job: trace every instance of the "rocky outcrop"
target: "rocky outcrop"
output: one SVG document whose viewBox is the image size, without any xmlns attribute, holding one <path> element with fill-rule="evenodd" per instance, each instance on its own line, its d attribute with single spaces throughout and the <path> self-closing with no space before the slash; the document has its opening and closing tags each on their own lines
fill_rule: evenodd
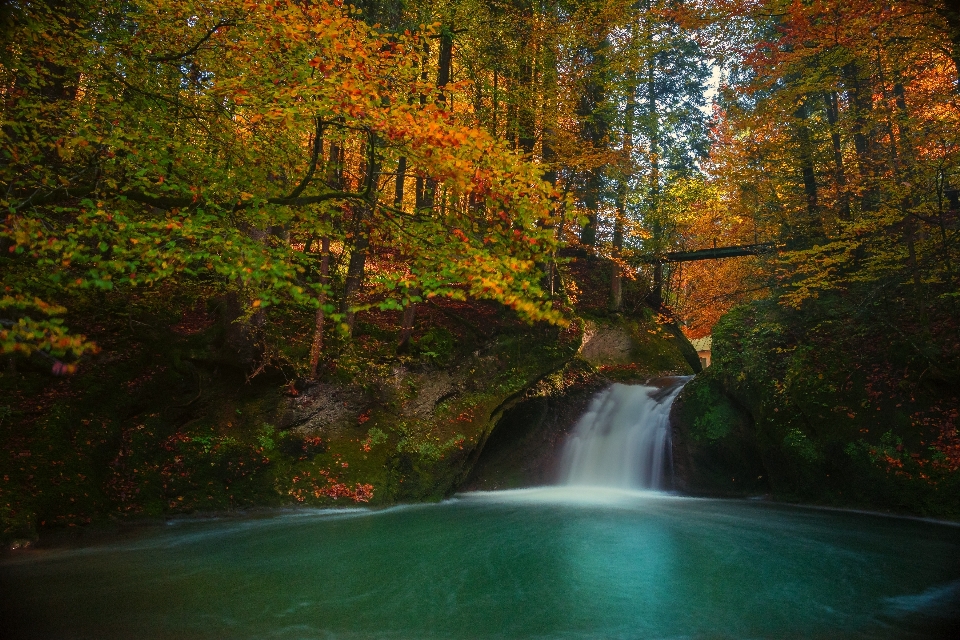
<svg viewBox="0 0 960 640">
<path fill-rule="evenodd" d="M 675 401 L 671 410 L 672 444 L 675 489 L 686 494 L 708 496 L 752 496 L 770 494 L 770 484 L 758 444 L 752 418 L 708 375 L 702 374 L 687 384 Z"/>
<path fill-rule="evenodd" d="M 691 370 L 682 351 L 683 337 L 678 338 L 648 317 L 593 319 L 584 321 L 583 340 L 576 357 L 564 369 L 546 377 L 530 388 L 498 421 L 461 490 L 495 490 L 552 484 L 557 478 L 557 464 L 568 435 L 587 408 L 592 397 L 614 381 L 629 383 L 648 383 L 663 376 L 690 374 Z"/>
<path fill-rule="evenodd" d="M 592 320 L 584 321 L 582 344 L 578 353 L 579 357 L 594 366 L 625 364 L 632 362 L 637 345 L 628 328 L 619 324 L 602 324 Z"/>
<path fill-rule="evenodd" d="M 329 384 L 313 384 L 282 401 L 279 410 L 278 427 L 283 430 L 293 429 L 310 434 L 330 434 L 356 422 L 357 417 L 368 403 L 361 389 L 353 386 Z"/>
<path fill-rule="evenodd" d="M 633 315 L 574 317 L 570 326 L 525 325 L 509 314 L 478 305 L 469 319 L 458 308 L 456 325 L 445 312 L 435 312 L 406 355 L 389 351 L 395 336 L 372 322 L 360 328 L 352 343 L 332 343 L 340 355 L 329 360 L 320 383 L 289 379 L 291 369 L 263 368 L 265 360 L 246 350 L 252 334 L 225 335 L 237 328 L 223 309 L 221 324 L 205 305 L 193 305 L 189 313 L 171 313 L 159 323 L 147 315 L 137 316 L 169 329 L 142 333 L 96 358 L 76 377 L 47 384 L 42 407 L 37 395 L 18 391 L 10 418 L 3 423 L 13 434 L 0 513 L 0 543 L 34 538 L 39 527 L 74 526 L 114 517 L 160 517 L 167 514 L 297 504 L 321 506 L 356 501 L 379 505 L 441 499 L 462 488 L 500 488 L 541 484 L 553 480 L 553 465 L 567 436 L 595 392 L 611 381 L 642 381 L 667 373 L 689 373 L 676 340 L 646 311 Z M 491 330 L 463 328 L 487 322 Z M 291 353 L 305 345 L 292 340 Z M 134 326 L 125 320 L 113 329 Z"/>
<path fill-rule="evenodd" d="M 527 392 L 520 400 L 501 417 L 467 479 L 459 489 L 468 491 L 483 490 L 499 490 L 552 484 L 556 479 L 556 464 L 560 457 L 567 437 L 587 408 L 593 395 L 607 386 L 609 381 L 597 375 L 581 361 L 575 361 L 562 371 L 541 381 Z"/>
</svg>

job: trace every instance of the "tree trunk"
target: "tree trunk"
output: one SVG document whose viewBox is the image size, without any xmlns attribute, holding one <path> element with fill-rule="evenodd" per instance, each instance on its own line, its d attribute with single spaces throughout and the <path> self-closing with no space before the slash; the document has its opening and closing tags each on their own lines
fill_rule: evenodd
<svg viewBox="0 0 960 640">
<path fill-rule="evenodd" d="M 613 257 L 616 259 L 612 262 L 611 277 L 611 284 L 609 306 L 611 311 L 619 311 L 622 306 L 622 276 L 618 260 L 620 256 L 623 244 L 623 225 L 622 218 L 619 212 L 615 223 L 613 243 Z"/>
<path fill-rule="evenodd" d="M 343 186 L 343 149 L 335 142 L 331 142 L 330 157 L 328 163 L 326 181 L 329 188 L 336 190 L 341 190 Z"/>
<path fill-rule="evenodd" d="M 517 125 L 518 133 L 518 146 L 523 153 L 529 155 L 533 153 L 536 142 L 535 115 L 532 98 L 534 86 L 533 75 L 534 66 L 528 56 L 525 56 L 520 65 L 520 103 L 518 107 Z"/>
<path fill-rule="evenodd" d="M 824 236 L 820 217 L 818 199 L 818 188 L 814 165 L 814 150 L 809 128 L 806 123 L 809 115 L 807 106 L 805 101 L 794 114 L 798 121 L 796 133 L 799 150 L 799 160 L 806 198 L 807 218 L 804 228 L 804 235 L 819 237 Z"/>
<path fill-rule="evenodd" d="M 344 284 L 344 294 L 341 303 L 341 313 L 344 314 L 349 333 L 353 331 L 354 316 L 353 303 L 364 277 L 366 259 L 370 241 L 370 224 L 377 202 L 378 196 L 376 189 L 379 170 L 379 159 L 377 151 L 377 137 L 370 133 L 367 144 L 367 151 L 365 179 L 365 189 L 367 193 L 367 201 L 360 211 L 356 226 L 356 240 L 352 249 Z"/>
<path fill-rule="evenodd" d="M 582 135 L 596 149 L 600 149 L 605 142 L 609 128 L 608 118 L 603 112 L 603 104 L 606 99 L 606 72 L 607 60 L 606 51 L 610 43 L 605 36 L 596 48 L 589 51 L 591 66 L 585 89 L 578 106 L 577 113 L 582 122 Z M 583 245 L 596 246 L 598 227 L 598 215 L 601 191 L 603 185 L 604 167 L 595 167 L 589 170 L 583 192 L 582 200 L 588 212 L 588 223 L 581 228 L 580 240 Z"/>
<path fill-rule="evenodd" d="M 837 126 L 839 119 L 839 107 L 837 93 L 832 91 L 824 94 L 824 98 L 826 105 L 826 111 L 831 137 L 832 146 L 834 155 L 835 177 L 838 193 L 838 207 L 840 219 L 846 221 L 850 219 L 850 205 L 846 182 L 840 133 Z"/>
<path fill-rule="evenodd" d="M 330 242 L 328 237 L 322 237 L 321 242 L 321 264 L 320 271 L 322 288 L 318 295 L 318 306 L 315 316 L 315 326 L 310 358 L 310 375 L 315 380 L 318 376 L 318 367 L 323 347 L 323 339 L 325 315 L 324 308 L 327 297 L 326 290 L 329 280 L 329 246 Z"/>
<path fill-rule="evenodd" d="M 916 155 L 913 146 L 914 146 L 910 124 L 910 115 L 907 103 L 905 90 L 902 80 L 898 80 L 893 87 L 893 93 L 897 110 L 897 126 L 899 134 L 899 147 L 902 160 L 906 170 L 909 174 L 913 173 L 914 164 Z"/>
<path fill-rule="evenodd" d="M 653 309 L 659 311 L 663 305 L 663 262 L 658 262 L 654 264 L 653 287 L 650 301 Z"/>
<path fill-rule="evenodd" d="M 407 353 L 414 325 L 417 303 L 411 300 L 404 309 L 401 322 L 401 329 L 397 351 L 399 353 Z M 411 297 L 419 297 L 422 292 L 418 287 L 410 291 Z"/>
<path fill-rule="evenodd" d="M 445 29 L 441 32 L 440 51 L 438 66 L 437 87 L 441 89 L 449 83 L 452 65 L 452 47 L 453 43 L 452 32 Z M 437 181 L 433 178 L 417 177 L 415 189 L 416 209 L 432 209 L 435 203 L 437 186 Z M 439 99 L 440 104 L 446 103 L 446 96 L 441 92 Z M 422 80 L 426 81 L 427 75 L 425 71 L 421 74 Z M 421 104 L 425 103 L 425 97 L 421 95 Z M 430 50 L 425 46 L 426 51 Z"/>
<path fill-rule="evenodd" d="M 440 48 L 438 64 L 437 88 L 442 89 L 450 82 L 452 73 L 452 60 L 453 32 L 446 28 L 442 28 L 440 38 Z M 446 102 L 446 96 L 441 92 L 439 99 L 442 102 Z"/>
<path fill-rule="evenodd" d="M 362 282 L 365 272 L 365 264 L 369 242 L 369 229 L 366 225 L 367 220 L 361 220 L 358 226 L 357 239 L 351 252 L 347 273 L 345 278 L 343 298 L 341 302 L 341 313 L 345 316 L 348 332 L 352 334 L 354 323 L 355 312 L 353 308 L 353 302 Z"/>
<path fill-rule="evenodd" d="M 557 124 L 559 99 L 558 92 L 558 40 L 555 33 L 548 31 L 543 45 L 540 49 L 541 56 L 536 59 L 536 65 L 540 70 L 539 80 L 542 97 L 538 102 L 541 125 L 541 164 L 544 168 L 543 179 L 556 189 L 558 180 L 557 157 L 554 147 L 558 128 Z M 541 287 L 550 299 L 554 298 L 556 286 L 556 270 L 555 255 L 551 254 L 546 261 L 537 265 L 542 272 Z M 560 230 L 555 219 L 543 222 L 543 228 L 553 232 L 555 239 Z"/>
<path fill-rule="evenodd" d="M 650 203 L 648 212 L 652 220 L 651 230 L 654 248 L 656 253 L 661 253 L 663 249 L 663 224 L 659 217 L 660 174 L 659 165 L 659 145 L 660 139 L 659 118 L 657 102 L 658 95 L 656 85 L 656 62 L 654 56 L 650 54 L 647 66 L 647 118 L 649 129 L 649 143 L 650 181 L 649 185 Z M 651 299 L 651 303 L 654 309 L 659 311 L 663 305 L 663 262 L 657 262 L 654 266 L 653 289 Z M 652 33 L 648 31 L 647 40 L 653 45 Z"/>
<path fill-rule="evenodd" d="M 861 200 L 861 205 L 864 211 L 875 211 L 879 205 L 879 192 L 875 183 L 876 168 L 874 127 L 870 121 L 873 107 L 872 88 L 869 76 L 865 77 L 858 62 L 854 61 L 845 65 L 842 69 L 853 116 L 854 144 L 857 154 L 861 179 L 866 183 Z"/>
<path fill-rule="evenodd" d="M 407 161 L 406 157 L 400 157 L 398 161 L 396 173 L 394 207 L 397 209 L 402 209 L 403 203 Z"/>
<path fill-rule="evenodd" d="M 627 99 L 624 116 L 624 128 L 622 142 L 623 164 L 617 196 L 613 241 L 613 259 L 611 277 L 610 299 L 609 304 L 611 311 L 619 311 L 622 306 L 622 275 L 619 261 L 623 247 L 624 235 L 624 223 L 626 219 L 626 205 L 629 179 L 633 172 L 633 161 L 632 163 L 634 123 L 636 108 L 637 75 L 636 66 L 637 62 L 634 57 L 633 66 L 628 70 L 627 81 Z M 636 40 L 636 26 L 632 31 L 632 40 Z"/>
<path fill-rule="evenodd" d="M 492 101 L 492 119 L 490 131 L 491 135 L 496 138 L 497 137 L 498 119 L 499 95 L 499 73 L 497 69 L 494 69 L 493 74 Z"/>
</svg>

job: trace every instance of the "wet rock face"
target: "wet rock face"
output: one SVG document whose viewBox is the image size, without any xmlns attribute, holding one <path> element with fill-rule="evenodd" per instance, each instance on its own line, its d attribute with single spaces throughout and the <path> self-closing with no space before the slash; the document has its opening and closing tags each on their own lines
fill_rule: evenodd
<svg viewBox="0 0 960 640">
<path fill-rule="evenodd" d="M 399 384 L 406 384 L 417 391 L 401 404 L 401 413 L 406 417 L 414 417 L 425 418 L 432 414 L 440 403 L 454 398 L 462 392 L 467 381 L 460 371 L 441 371 L 405 376 L 409 380 L 404 380 Z"/>
<path fill-rule="evenodd" d="M 769 475 L 761 454 L 752 420 L 748 413 L 734 403 L 714 381 L 699 376 L 687 385 L 675 401 L 671 411 L 673 469 L 674 489 L 692 495 L 731 497 L 766 495 L 771 492 Z"/>
<path fill-rule="evenodd" d="M 482 453 L 467 479 L 460 489 L 464 491 L 497 490 L 548 485 L 557 481 L 557 465 L 567 438 L 581 416 L 586 410 L 594 394 L 610 383 L 600 377 L 593 377 L 561 391 L 545 389 L 546 385 L 540 385 L 503 415 L 487 442 Z"/>
<path fill-rule="evenodd" d="M 387 409 L 398 418 L 427 420 L 431 418 L 442 403 L 455 400 L 466 392 L 482 389 L 485 380 L 473 374 L 475 367 L 491 364 L 494 359 L 475 356 L 459 366 L 446 370 L 413 371 L 401 366 L 395 367 L 392 372 L 371 389 L 366 390 L 354 384 L 319 383 L 311 382 L 294 384 L 291 394 L 282 401 L 278 414 L 278 427 L 282 430 L 293 429 L 306 434 L 329 434 L 358 423 L 358 417 L 375 406 Z"/>
</svg>

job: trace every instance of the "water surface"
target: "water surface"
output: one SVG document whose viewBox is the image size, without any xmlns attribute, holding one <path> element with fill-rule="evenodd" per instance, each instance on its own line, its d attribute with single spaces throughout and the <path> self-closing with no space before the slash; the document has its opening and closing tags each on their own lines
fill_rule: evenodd
<svg viewBox="0 0 960 640">
<path fill-rule="evenodd" d="M 80 548 L 34 551 L 0 561 L 0 605 L 7 638 L 284 638 L 631 638 L 751 638 L 960 638 L 960 528 L 904 519 L 740 501 L 699 500 L 646 492 L 564 487 L 463 495 L 446 503 L 375 510 L 307 511 L 252 520 L 180 521 L 123 542 Z"/>
</svg>

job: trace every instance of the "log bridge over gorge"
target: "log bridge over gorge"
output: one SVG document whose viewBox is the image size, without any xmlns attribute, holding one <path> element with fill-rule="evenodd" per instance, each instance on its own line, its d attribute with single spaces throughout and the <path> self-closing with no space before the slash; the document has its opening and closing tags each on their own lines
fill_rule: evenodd
<svg viewBox="0 0 960 640">
<path fill-rule="evenodd" d="M 652 300 L 656 308 L 662 307 L 662 288 L 663 284 L 662 267 L 664 263 L 686 262 L 768 254 L 778 251 L 780 248 L 777 244 L 770 242 L 709 248 L 690 251 L 669 252 L 664 254 L 649 254 L 641 256 L 641 260 L 645 263 L 655 265 L 654 276 L 654 290 L 652 296 Z"/>
</svg>

